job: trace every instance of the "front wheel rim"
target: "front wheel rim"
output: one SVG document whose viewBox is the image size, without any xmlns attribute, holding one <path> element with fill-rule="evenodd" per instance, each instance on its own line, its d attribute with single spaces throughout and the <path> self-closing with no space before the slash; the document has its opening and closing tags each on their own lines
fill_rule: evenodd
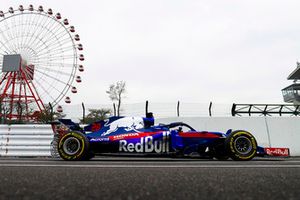
<svg viewBox="0 0 300 200">
<path fill-rule="evenodd" d="M 243 136 L 239 136 L 241 137 L 236 138 L 234 142 L 234 145 L 236 150 L 239 154 L 246 155 L 250 153 L 252 151 L 253 147 L 251 140 L 247 137 Z"/>
</svg>

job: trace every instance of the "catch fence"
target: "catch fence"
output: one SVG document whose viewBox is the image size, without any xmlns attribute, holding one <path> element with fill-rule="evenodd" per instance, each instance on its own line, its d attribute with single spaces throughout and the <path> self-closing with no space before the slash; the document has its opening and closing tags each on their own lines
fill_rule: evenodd
<svg viewBox="0 0 300 200">
<path fill-rule="evenodd" d="M 232 104 L 219 104 L 210 102 L 206 103 L 187 103 L 183 102 L 163 103 L 157 103 L 147 102 L 142 103 L 138 103 L 122 104 L 120 112 L 120 115 L 125 116 L 145 116 L 146 110 L 153 113 L 156 118 L 179 117 L 206 117 L 210 116 L 215 117 L 221 116 L 223 117 L 227 116 L 231 116 L 231 112 Z M 83 118 L 83 108 L 81 104 L 75 105 L 68 105 L 64 106 L 64 114 L 66 114 L 66 118 L 70 118 L 76 121 Z M 85 114 L 86 116 L 89 112 L 89 109 L 111 109 L 111 115 L 114 115 L 114 108 L 113 104 L 84 104 Z"/>
</svg>

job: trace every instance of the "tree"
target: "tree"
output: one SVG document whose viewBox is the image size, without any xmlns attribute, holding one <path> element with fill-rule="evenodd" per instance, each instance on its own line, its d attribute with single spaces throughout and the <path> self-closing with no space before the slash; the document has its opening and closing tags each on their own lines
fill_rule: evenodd
<svg viewBox="0 0 300 200">
<path fill-rule="evenodd" d="M 111 110 L 109 109 L 89 109 L 89 114 L 84 118 L 86 119 L 80 119 L 81 123 L 85 123 L 89 124 L 100 120 L 104 120 L 108 118 L 111 114 Z"/>
<path fill-rule="evenodd" d="M 8 124 L 6 123 L 13 124 L 21 124 L 33 122 L 48 123 L 53 120 L 58 120 L 56 119 L 64 118 L 66 115 L 62 113 L 55 112 L 51 112 L 51 110 L 50 106 L 46 106 L 44 111 L 38 111 L 34 109 L 28 105 L 27 106 L 25 102 L 15 102 L 12 104 L 12 108 L 8 107 L 5 107 L 4 103 L 3 103 L 0 98 L 0 124 Z M 11 119 L 7 118 L 10 114 L 14 114 L 15 116 Z"/>
<path fill-rule="evenodd" d="M 25 115 L 26 115 L 25 111 L 27 106 L 24 102 L 20 103 L 21 102 L 13 102 L 11 107 L 11 104 L 4 103 L 3 100 L 5 98 L 1 98 L 3 99 L 0 99 L 0 123 L 5 124 L 9 123 L 12 124 L 22 124 L 27 122 L 25 119 Z M 10 118 L 7 116 L 12 115 L 13 113 L 14 117 Z M 30 114 L 29 112 L 28 114 Z"/>
<path fill-rule="evenodd" d="M 0 124 L 6 124 L 7 122 L 7 121 L 6 117 L 8 113 L 9 113 L 7 108 L 5 106 L 2 100 L 4 99 L 0 97 Z"/>
<path fill-rule="evenodd" d="M 119 81 L 114 84 L 112 84 L 109 86 L 109 90 L 105 92 L 109 94 L 109 98 L 114 102 L 115 101 L 117 101 L 117 116 L 120 116 L 120 111 L 122 100 L 122 96 L 126 91 L 126 85 L 125 81 Z"/>
<path fill-rule="evenodd" d="M 43 123 L 48 123 L 55 120 L 62 118 L 64 118 L 66 115 L 63 113 L 55 112 L 51 112 L 51 110 L 50 106 L 46 105 L 48 106 L 45 106 L 45 110 L 44 110 L 41 112 L 36 111 L 36 112 L 32 114 L 35 116 L 37 121 Z"/>
</svg>

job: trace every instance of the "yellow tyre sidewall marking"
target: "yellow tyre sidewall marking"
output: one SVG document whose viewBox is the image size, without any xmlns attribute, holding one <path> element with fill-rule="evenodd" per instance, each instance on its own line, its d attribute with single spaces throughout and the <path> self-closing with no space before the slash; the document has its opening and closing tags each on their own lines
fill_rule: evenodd
<svg viewBox="0 0 300 200">
<path fill-rule="evenodd" d="M 60 139 L 58 147 L 58 151 L 59 151 L 61 156 L 66 159 L 71 160 L 75 159 L 82 155 L 83 152 L 85 148 L 85 141 L 83 137 L 75 132 L 71 132 L 66 134 Z M 79 140 L 81 143 L 81 151 L 77 154 L 71 156 L 65 153 L 63 149 L 64 148 L 61 148 L 64 142 L 67 137 L 69 137 L 72 136 Z"/>
</svg>

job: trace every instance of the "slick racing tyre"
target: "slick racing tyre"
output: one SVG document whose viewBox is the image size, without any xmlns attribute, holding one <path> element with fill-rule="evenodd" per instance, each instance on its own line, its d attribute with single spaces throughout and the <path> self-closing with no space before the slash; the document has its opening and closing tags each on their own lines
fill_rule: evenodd
<svg viewBox="0 0 300 200">
<path fill-rule="evenodd" d="M 74 161 L 79 160 L 87 160 L 91 158 L 91 154 L 89 151 L 89 142 L 85 135 L 84 134 L 80 132 L 73 131 L 64 135 L 59 139 L 58 146 L 58 152 L 61 158 L 62 158 L 69 161 L 74 160 Z"/>
<path fill-rule="evenodd" d="M 257 143 L 253 135 L 246 131 L 240 130 L 236 131 L 231 132 L 225 141 L 225 146 L 228 154 L 233 160 L 242 161 L 250 160 L 254 157 L 256 156 L 257 148 Z"/>
</svg>

